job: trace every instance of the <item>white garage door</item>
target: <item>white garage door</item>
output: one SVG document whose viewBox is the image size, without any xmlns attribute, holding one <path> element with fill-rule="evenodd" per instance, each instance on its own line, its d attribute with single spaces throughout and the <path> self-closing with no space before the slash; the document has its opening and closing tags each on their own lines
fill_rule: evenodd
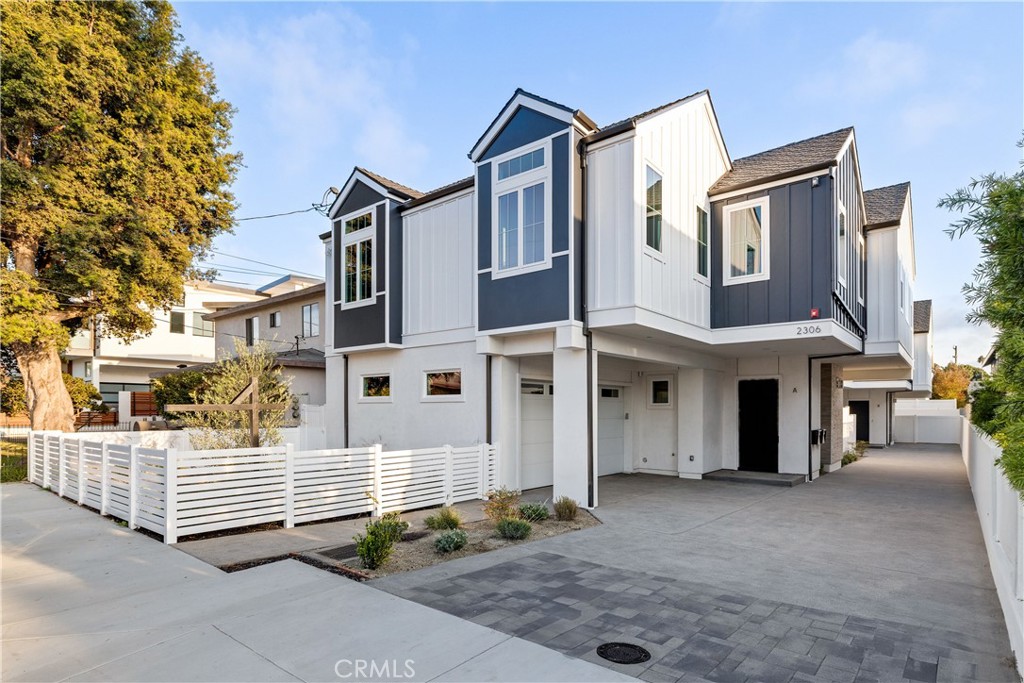
<svg viewBox="0 0 1024 683">
<path fill-rule="evenodd" d="M 553 482 L 553 399 L 551 384 L 547 382 L 523 380 L 521 387 L 521 411 L 520 415 L 521 445 L 521 463 L 520 488 L 524 490 L 541 487 L 551 486 Z"/>
<path fill-rule="evenodd" d="M 624 390 L 617 387 L 600 387 L 598 405 L 598 476 L 624 472 L 624 447 L 625 413 Z"/>
</svg>

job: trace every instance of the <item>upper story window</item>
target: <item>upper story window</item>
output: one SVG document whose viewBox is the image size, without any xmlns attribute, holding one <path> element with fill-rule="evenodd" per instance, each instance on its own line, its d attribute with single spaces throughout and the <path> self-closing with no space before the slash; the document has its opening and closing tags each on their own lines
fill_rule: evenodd
<svg viewBox="0 0 1024 683">
<path fill-rule="evenodd" d="M 256 316 L 245 319 L 245 340 L 247 346 L 254 346 L 259 340 L 259 316 Z"/>
<path fill-rule="evenodd" d="M 702 207 L 697 207 L 697 273 L 703 278 L 708 278 L 709 274 L 709 235 L 708 214 Z"/>
<path fill-rule="evenodd" d="M 276 311 L 269 314 L 269 328 L 276 328 L 281 326 L 281 311 Z"/>
<path fill-rule="evenodd" d="M 837 230 L 838 230 L 837 243 L 837 257 L 838 267 L 837 272 L 838 278 L 841 284 L 846 285 L 848 277 L 848 264 L 849 260 L 848 249 L 848 232 L 846 210 L 843 204 L 839 201 L 839 210 Z"/>
<path fill-rule="evenodd" d="M 200 337 L 214 337 L 215 331 L 214 322 L 205 320 L 203 318 L 203 313 L 199 312 L 193 312 L 193 323 L 192 327 L 193 331 L 193 336 Z"/>
<path fill-rule="evenodd" d="M 858 285 L 858 299 L 859 303 L 863 304 L 865 300 L 866 280 L 866 246 L 865 239 L 862 233 L 858 233 L 858 242 L 857 261 L 860 275 Z"/>
<path fill-rule="evenodd" d="M 551 240 L 550 228 L 551 218 L 551 184 L 548 142 L 534 150 L 497 160 L 493 199 L 493 248 L 494 276 L 513 275 L 521 272 L 545 268 L 550 264 Z"/>
<path fill-rule="evenodd" d="M 170 328 L 170 333 L 175 334 L 185 334 L 185 316 L 184 312 L 171 312 L 169 324 Z"/>
<path fill-rule="evenodd" d="M 375 243 L 374 212 L 370 211 L 343 220 L 344 232 L 342 244 L 343 265 L 342 269 L 343 285 L 343 296 L 342 303 L 347 305 L 356 304 L 364 305 L 373 301 L 375 297 L 374 284 L 374 266 L 373 259 Z"/>
<path fill-rule="evenodd" d="M 769 279 L 769 200 L 767 196 L 724 207 L 723 285 L 728 285 Z"/>
<path fill-rule="evenodd" d="M 662 225 L 663 221 L 662 204 L 662 191 L 663 181 L 662 176 L 648 165 L 646 171 L 646 245 L 657 252 L 662 252 Z"/>
<path fill-rule="evenodd" d="M 302 306 L 302 336 L 306 338 L 319 336 L 320 332 L 319 303 L 315 302 Z"/>
</svg>

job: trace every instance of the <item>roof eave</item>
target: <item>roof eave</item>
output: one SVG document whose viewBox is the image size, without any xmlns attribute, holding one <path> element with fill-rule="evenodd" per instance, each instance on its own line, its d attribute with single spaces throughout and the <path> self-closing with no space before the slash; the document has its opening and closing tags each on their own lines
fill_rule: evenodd
<svg viewBox="0 0 1024 683">
<path fill-rule="evenodd" d="M 747 181 L 716 190 L 713 186 L 709 192 L 709 197 L 713 198 L 717 196 L 745 189 L 766 185 L 777 184 L 790 178 L 801 175 L 831 168 L 836 165 L 834 159 L 829 161 L 807 166 L 797 169 L 758 178 Z"/>
</svg>

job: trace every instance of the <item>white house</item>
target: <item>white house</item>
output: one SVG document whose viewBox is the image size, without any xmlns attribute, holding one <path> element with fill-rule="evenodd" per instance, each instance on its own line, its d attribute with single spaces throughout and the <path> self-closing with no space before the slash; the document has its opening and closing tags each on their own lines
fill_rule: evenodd
<svg viewBox="0 0 1024 683">
<path fill-rule="evenodd" d="M 215 325 L 202 317 L 226 306 L 262 299 L 268 296 L 252 290 L 213 282 L 195 281 L 186 283 L 183 302 L 167 311 L 156 311 L 154 328 L 148 335 L 128 343 L 103 334 L 101 318 L 76 333 L 64 354 L 65 372 L 92 382 L 103 395 L 104 402 L 114 409 L 118 409 L 118 393 L 122 391 L 149 392 L 151 372 L 214 361 L 217 346 Z"/>
<path fill-rule="evenodd" d="M 883 270 L 870 243 L 871 207 L 866 205 L 854 130 L 847 128 L 736 160 L 727 151 L 709 93 L 703 91 L 603 128 L 583 113 L 518 89 L 471 148 L 472 176 L 425 194 L 357 167 L 330 208 L 331 230 L 324 235 L 329 304 L 326 325 L 328 443 L 340 446 L 381 442 L 393 448 L 488 442 L 498 445 L 501 484 L 524 489 L 553 485 L 555 493 L 597 506 L 602 475 L 632 471 L 698 479 L 721 468 L 816 476 L 840 467 L 845 376 L 885 379 L 913 368 L 915 348 L 895 313 L 909 310 L 913 276 L 912 231 L 896 231 L 909 250 L 898 256 L 901 290 L 894 278 L 871 280 Z M 911 225 L 909 191 L 900 210 Z"/>
</svg>

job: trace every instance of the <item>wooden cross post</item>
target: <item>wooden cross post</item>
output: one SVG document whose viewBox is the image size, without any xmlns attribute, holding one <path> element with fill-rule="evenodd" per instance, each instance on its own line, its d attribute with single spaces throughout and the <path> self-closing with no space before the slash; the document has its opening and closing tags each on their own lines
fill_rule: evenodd
<svg viewBox="0 0 1024 683">
<path fill-rule="evenodd" d="M 259 383 L 257 377 L 253 377 L 248 386 L 244 389 L 228 404 L 169 404 L 164 407 L 165 412 L 249 412 L 250 444 L 253 448 L 259 447 L 259 414 L 261 410 L 286 410 L 288 406 L 283 403 L 259 403 Z M 243 402 L 248 398 L 249 402 Z"/>
</svg>

